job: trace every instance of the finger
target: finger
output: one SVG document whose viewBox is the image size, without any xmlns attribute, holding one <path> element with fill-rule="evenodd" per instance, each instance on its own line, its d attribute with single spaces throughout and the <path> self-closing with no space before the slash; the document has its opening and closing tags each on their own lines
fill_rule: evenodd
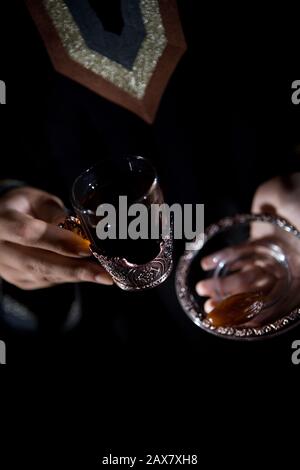
<svg viewBox="0 0 300 470">
<path fill-rule="evenodd" d="M 6 241 L 13 242 L 20 245 L 32 247 L 50 251 L 61 255 L 74 257 L 83 256 L 90 256 L 89 243 L 77 235 L 69 231 L 65 230 L 41 220 L 32 217 L 14 210 L 11 210 L 0 213 L 0 239 Z"/>
<path fill-rule="evenodd" d="M 206 301 L 204 305 L 204 309 L 206 313 L 210 313 L 218 304 L 218 302 L 214 300 L 210 299 Z"/>
<path fill-rule="evenodd" d="M 29 277 L 24 277 L 25 273 L 21 273 L 21 272 L 6 266 L 1 265 L 0 268 L 1 273 L 1 277 L 8 283 L 13 285 L 18 288 L 24 290 L 34 290 L 53 287 L 59 284 L 57 283 L 51 283 L 48 281 L 40 279 L 36 279 Z"/>
<path fill-rule="evenodd" d="M 258 248 L 264 243 L 265 247 L 271 244 L 274 245 L 274 238 L 273 240 L 269 238 L 265 237 L 259 240 L 258 239 L 246 242 L 245 243 L 227 248 L 224 249 L 202 258 L 200 262 L 202 269 L 207 270 L 211 270 L 216 269 L 217 265 L 221 262 L 226 262 L 226 263 L 235 261 L 238 262 L 238 259 L 244 256 L 249 256 L 249 248 L 252 254 L 259 253 Z"/>
<path fill-rule="evenodd" d="M 29 212 L 26 213 L 33 215 L 36 218 L 43 220 L 49 223 L 58 223 L 63 220 L 66 215 L 66 209 L 62 200 L 54 195 L 38 189 L 29 187 L 22 188 L 22 194 L 19 195 L 19 198 L 24 198 L 29 204 Z M 20 203 L 20 199 L 18 202 L 10 200 L 9 204 Z M 19 211 L 23 212 L 22 210 Z M 18 211 L 18 205 L 17 208 Z"/>
<path fill-rule="evenodd" d="M 270 290 L 276 282 L 276 278 L 272 273 L 268 272 L 257 266 L 254 266 L 250 268 L 228 276 L 223 278 L 203 280 L 196 285 L 196 291 L 200 296 L 211 297 L 214 299 L 224 296 L 246 292 L 251 292 L 259 290 L 265 292 Z"/>
<path fill-rule="evenodd" d="M 236 248 L 227 248 L 223 250 L 216 252 L 201 259 L 201 265 L 202 269 L 207 270 L 211 270 L 216 268 L 218 264 L 222 261 L 227 261 L 225 260 L 231 259 L 235 257 L 239 249 L 239 247 L 234 247 Z"/>
<path fill-rule="evenodd" d="M 5 250 L 1 250 L 1 263 L 7 265 L 21 273 L 24 273 L 25 279 L 32 281 L 44 282 L 52 284 L 67 282 L 92 282 L 110 285 L 113 284 L 112 279 L 100 264 L 95 261 L 83 260 L 67 257 L 39 249 L 34 249 L 15 244 L 7 243 L 5 246 Z"/>
<path fill-rule="evenodd" d="M 200 297 L 211 297 L 216 298 L 220 295 L 218 295 L 219 283 L 216 279 L 212 278 L 213 279 L 208 279 L 201 281 L 196 284 L 196 291 Z"/>
<path fill-rule="evenodd" d="M 5 280 L 5 281 L 18 287 L 21 287 L 23 284 L 31 282 L 30 280 L 26 279 L 26 273 L 24 272 L 20 272 L 19 270 L 12 267 L 2 262 L 2 260 L 1 259 L 0 271 L 1 275 L 1 279 Z"/>
<path fill-rule="evenodd" d="M 68 212 L 61 200 L 55 197 L 51 196 L 52 197 L 46 197 L 42 198 L 35 203 L 34 208 L 34 213 L 35 217 L 46 222 L 51 223 L 57 224 L 63 222 Z"/>
<path fill-rule="evenodd" d="M 66 212 L 63 202 L 57 197 L 53 195 L 35 188 L 27 186 L 10 191 L 2 200 L 1 205 L 2 207 L 9 210 L 15 210 L 32 216 L 50 223 L 51 222 L 55 222 L 65 216 Z"/>
<path fill-rule="evenodd" d="M 236 260 L 249 252 L 249 243 L 245 243 L 243 244 L 221 250 L 210 255 L 205 257 L 200 261 L 202 269 L 206 270 L 210 270 L 215 269 L 220 262 L 227 262 L 231 261 Z"/>
<path fill-rule="evenodd" d="M 9 266 L 1 264 L 0 266 L 1 278 L 8 283 L 13 285 L 23 290 L 31 290 L 51 287 L 55 285 L 45 281 L 35 279 L 30 276 L 25 277 L 27 272 L 22 272 Z"/>
<path fill-rule="evenodd" d="M 255 291 L 268 292 L 275 285 L 277 281 L 275 276 L 269 271 L 267 271 L 258 266 L 252 266 L 251 268 L 244 270 L 234 274 L 228 276 L 220 280 L 220 287 L 221 295 L 228 296 L 228 295 L 244 293 L 245 292 L 257 292 Z"/>
</svg>

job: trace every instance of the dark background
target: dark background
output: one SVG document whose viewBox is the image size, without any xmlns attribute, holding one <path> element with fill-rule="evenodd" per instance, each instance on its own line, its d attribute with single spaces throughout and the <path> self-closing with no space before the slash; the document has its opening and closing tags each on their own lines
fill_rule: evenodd
<svg viewBox="0 0 300 470">
<path fill-rule="evenodd" d="M 283 45 L 281 36 L 284 20 L 280 23 L 246 5 L 240 10 L 205 9 L 195 1 L 178 1 L 188 48 L 165 92 L 155 123 L 149 126 L 127 111 L 112 104 L 54 71 L 39 35 L 22 2 L 10 1 L 1 12 L 0 49 L 0 78 L 7 83 L 7 105 L 0 108 L 0 177 L 16 178 L 57 194 L 69 205 L 68 193 L 73 180 L 83 169 L 104 156 L 130 153 L 147 155 L 156 164 L 168 202 L 197 202 L 206 204 L 206 225 L 225 215 L 249 210 L 252 196 L 258 184 L 273 176 L 300 170 L 300 157 L 295 150 L 300 141 L 299 128 L 300 108 L 291 104 L 291 83 L 298 78 L 289 44 Z M 273 397 L 261 385 L 275 378 L 281 379 L 286 372 L 295 375 L 298 369 L 291 365 L 291 343 L 300 337 L 299 328 L 281 337 L 263 342 L 239 343 L 222 340 L 206 334 L 191 323 L 178 306 L 171 277 L 164 286 L 149 293 L 127 294 L 115 288 L 110 289 L 99 286 L 85 286 L 82 294 L 85 307 L 84 319 L 76 330 L 66 335 L 58 334 L 54 312 L 61 297 L 41 292 L 41 302 L 45 309 L 44 329 L 38 335 L 26 336 L 2 329 L 0 338 L 7 340 L 7 364 L 29 368 L 38 366 L 40 371 L 54 369 L 71 370 L 88 393 L 84 395 L 85 410 L 96 426 L 107 410 L 112 431 L 105 427 L 106 437 L 100 444 L 91 438 L 89 456 L 126 439 L 126 431 L 136 414 L 140 417 L 134 433 L 143 441 L 140 430 L 150 429 L 154 421 L 157 430 L 149 437 L 144 436 L 144 444 L 166 442 L 172 428 L 179 428 L 178 439 L 182 444 L 191 432 L 192 425 L 200 426 L 192 411 L 202 409 L 249 413 L 255 396 Z M 60 400 L 78 413 L 78 403 L 63 395 Z M 166 431 L 161 425 L 163 409 L 168 410 Z M 191 417 L 189 424 L 178 426 L 182 415 Z M 103 389 L 116 392 L 100 399 Z M 268 403 L 264 397 L 260 402 L 260 410 Z M 123 425 L 114 426 L 115 414 Z M 132 448 L 139 441 L 132 438 Z M 183 394 L 174 396 L 182 388 Z M 82 402 L 76 389 L 75 396 Z"/>
</svg>

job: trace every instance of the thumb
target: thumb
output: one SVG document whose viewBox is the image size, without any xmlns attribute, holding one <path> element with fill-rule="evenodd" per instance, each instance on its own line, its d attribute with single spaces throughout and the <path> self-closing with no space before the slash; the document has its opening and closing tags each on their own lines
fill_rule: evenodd
<svg viewBox="0 0 300 470">
<path fill-rule="evenodd" d="M 51 195 L 46 194 L 36 200 L 34 206 L 34 212 L 36 217 L 48 223 L 58 224 L 63 222 L 68 212 L 63 203 L 58 197 Z"/>
</svg>

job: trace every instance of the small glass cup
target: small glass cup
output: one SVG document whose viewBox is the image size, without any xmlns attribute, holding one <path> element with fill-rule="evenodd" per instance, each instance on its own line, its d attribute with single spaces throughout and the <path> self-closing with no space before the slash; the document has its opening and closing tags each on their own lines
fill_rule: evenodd
<svg viewBox="0 0 300 470">
<path fill-rule="evenodd" d="M 86 170 L 75 181 L 72 188 L 71 199 L 72 205 L 83 231 L 90 243 L 90 247 L 94 256 L 109 273 L 115 282 L 122 290 L 137 291 L 156 287 L 166 280 L 171 271 L 173 263 L 173 233 L 171 225 L 169 231 L 161 231 L 157 239 L 151 238 L 150 228 L 151 220 L 151 205 L 156 204 L 162 204 L 164 200 L 156 172 L 150 161 L 140 156 L 131 156 L 122 158 L 107 159 Z M 123 235 L 119 232 L 121 220 L 129 206 L 138 203 L 145 207 L 148 215 L 149 227 L 147 238 L 130 239 L 124 235 L 124 225 L 122 229 Z M 99 239 L 97 232 L 97 225 L 103 219 L 103 215 L 99 216 L 98 208 L 108 204 L 115 208 L 116 212 L 115 226 L 107 225 L 107 230 L 112 229 L 116 231 L 116 238 Z M 126 206 L 120 207 L 120 197 L 126 197 Z M 132 220 L 132 216 L 126 214 L 127 226 Z M 65 223 L 65 229 L 68 222 L 69 218 Z"/>
<path fill-rule="evenodd" d="M 181 305 L 193 322 L 205 330 L 216 335 L 233 339 L 251 340 L 275 335 L 295 326 L 300 320 L 300 232 L 283 218 L 266 214 L 245 214 L 223 219 L 206 230 L 204 241 L 197 252 L 185 252 L 179 263 L 176 274 L 176 290 Z M 207 296 L 199 296 L 194 287 L 200 281 L 204 281 Z"/>
</svg>

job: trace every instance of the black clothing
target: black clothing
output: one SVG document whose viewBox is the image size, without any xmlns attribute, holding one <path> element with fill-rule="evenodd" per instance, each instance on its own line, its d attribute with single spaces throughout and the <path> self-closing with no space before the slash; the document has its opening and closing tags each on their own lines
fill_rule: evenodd
<svg viewBox="0 0 300 470">
<path fill-rule="evenodd" d="M 171 79 L 163 96 L 155 122 L 150 126 L 130 112 L 104 99 L 54 71 L 39 35 L 24 6 L 19 6 L 21 15 L 14 19 L 16 30 L 20 31 L 22 38 L 12 36 L 8 56 L 3 63 L 3 78 L 7 83 L 8 104 L 2 112 L 2 139 L 7 145 L 2 148 L 0 177 L 18 179 L 57 195 L 69 206 L 69 191 L 74 178 L 85 168 L 107 156 L 134 154 L 141 154 L 150 158 L 158 170 L 167 203 L 204 203 L 206 226 L 223 216 L 249 210 L 252 195 L 259 183 L 273 176 L 300 169 L 299 159 L 293 151 L 297 138 L 296 124 L 300 114 L 290 105 L 290 80 L 270 80 L 257 72 L 259 63 L 246 48 L 242 58 L 225 38 L 223 44 L 211 45 L 209 55 L 196 19 L 196 1 L 178 1 L 179 8 L 188 48 Z M 234 362 L 237 350 L 245 355 L 244 361 L 271 361 L 278 341 L 273 339 L 272 346 L 229 343 L 210 336 L 192 324 L 182 311 L 175 296 L 174 274 L 158 289 L 140 294 L 125 293 L 115 287 L 109 288 L 96 285 L 80 285 L 83 315 L 75 328 L 69 333 L 61 333 L 61 322 L 53 319 L 64 315 L 55 293 L 64 288 L 22 293 L 21 297 L 31 305 L 39 297 L 43 327 L 35 340 L 22 339 L 28 348 L 33 344 L 32 361 L 39 360 L 40 338 L 43 338 L 43 353 L 50 337 L 59 343 L 61 359 L 72 361 L 79 357 L 78 344 L 84 343 L 84 355 L 96 363 L 103 361 L 102 351 L 140 351 L 146 354 L 155 348 L 155 354 L 169 358 L 179 353 L 203 355 L 214 366 L 220 361 Z M 16 333 L 3 324 L 3 331 L 12 342 Z M 20 296 L 18 290 L 11 287 L 16 297 Z M 285 336 L 282 341 L 289 345 L 289 338 Z M 15 361 L 22 360 L 17 353 Z M 180 247 L 175 256 L 180 255 Z"/>
</svg>

